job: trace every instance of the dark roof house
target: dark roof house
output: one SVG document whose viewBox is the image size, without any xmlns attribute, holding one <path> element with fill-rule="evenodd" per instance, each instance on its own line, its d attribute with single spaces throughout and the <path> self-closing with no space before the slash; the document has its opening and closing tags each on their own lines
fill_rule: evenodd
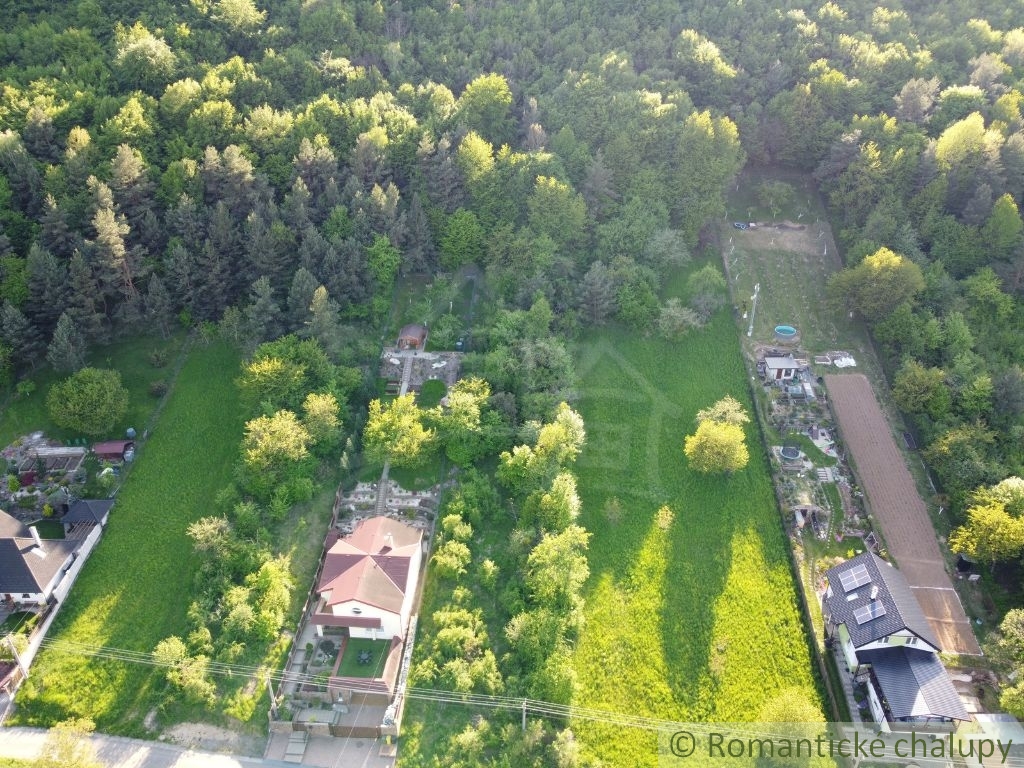
<svg viewBox="0 0 1024 768">
<path fill-rule="evenodd" d="M 821 600 L 826 633 L 833 642 L 837 642 L 848 669 L 858 678 L 866 676 L 869 683 L 869 701 L 876 719 L 915 723 L 964 721 L 970 718 L 937 654 L 941 650 L 937 638 L 905 578 L 898 570 L 872 552 L 865 552 L 825 572 L 826 588 Z"/>
<path fill-rule="evenodd" d="M 81 523 L 105 525 L 109 516 L 109 512 L 115 501 L 108 499 L 99 500 L 89 499 L 80 499 L 73 502 L 61 520 L 67 526 Z"/>
<path fill-rule="evenodd" d="M 45 603 L 68 567 L 79 545 L 78 541 L 41 539 L 36 531 L 0 510 L 0 596 L 7 596 L 15 602 Z"/>
<path fill-rule="evenodd" d="M 845 624 L 855 648 L 861 648 L 902 630 L 914 634 L 936 651 L 941 650 L 933 631 L 903 575 L 889 563 L 871 552 L 866 552 L 825 572 L 829 587 L 834 594 L 831 598 L 826 597 L 827 620 L 836 625 Z"/>
</svg>

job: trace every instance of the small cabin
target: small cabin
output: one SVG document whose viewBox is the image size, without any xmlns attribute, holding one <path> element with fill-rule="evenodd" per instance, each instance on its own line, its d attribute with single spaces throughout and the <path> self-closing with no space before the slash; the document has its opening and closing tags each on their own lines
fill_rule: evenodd
<svg viewBox="0 0 1024 768">
<path fill-rule="evenodd" d="M 799 366 L 795 359 L 790 355 L 784 356 L 770 356 L 765 358 L 765 375 L 769 380 L 781 382 L 787 381 L 791 381 L 796 378 L 799 372 Z"/>
<path fill-rule="evenodd" d="M 128 440 L 123 441 L 112 441 L 97 443 L 92 446 L 92 452 L 102 461 L 117 462 L 130 461 L 134 454 L 135 442 Z"/>
<path fill-rule="evenodd" d="M 423 350 L 426 344 L 428 333 L 426 326 L 418 324 L 411 324 L 403 327 L 399 333 L 396 346 L 400 350 Z"/>
</svg>

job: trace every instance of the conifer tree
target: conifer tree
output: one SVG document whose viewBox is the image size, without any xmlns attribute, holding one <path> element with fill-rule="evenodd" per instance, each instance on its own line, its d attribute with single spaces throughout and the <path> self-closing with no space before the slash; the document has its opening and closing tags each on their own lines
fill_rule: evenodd
<svg viewBox="0 0 1024 768">
<path fill-rule="evenodd" d="M 86 341 L 76 326 L 69 311 L 65 311 L 61 315 L 56 325 L 53 336 L 48 348 L 47 360 L 56 371 L 63 373 L 71 373 L 78 370 L 84 366 L 85 361 Z"/>
</svg>

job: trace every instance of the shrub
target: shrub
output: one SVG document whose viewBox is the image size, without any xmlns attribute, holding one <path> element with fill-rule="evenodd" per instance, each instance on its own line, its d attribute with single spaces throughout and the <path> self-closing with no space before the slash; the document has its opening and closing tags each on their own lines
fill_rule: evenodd
<svg viewBox="0 0 1024 768">
<path fill-rule="evenodd" d="M 152 382 L 149 387 L 149 392 L 151 396 L 159 398 L 165 395 L 169 389 L 166 381 L 161 379 Z"/>
</svg>

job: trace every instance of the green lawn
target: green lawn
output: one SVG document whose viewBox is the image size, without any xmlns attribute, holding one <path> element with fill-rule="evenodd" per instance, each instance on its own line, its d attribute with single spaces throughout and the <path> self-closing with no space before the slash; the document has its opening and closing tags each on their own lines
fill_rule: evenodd
<svg viewBox="0 0 1024 768">
<path fill-rule="evenodd" d="M 210 512 L 214 495 L 230 480 L 242 430 L 242 418 L 233 381 L 238 367 L 238 354 L 223 344 L 196 347 L 189 355 L 157 425 L 139 451 L 133 469 L 120 492 L 105 535 L 85 567 L 50 634 L 50 639 L 150 652 L 160 639 L 187 631 L 185 613 L 193 591 L 192 577 L 197 561 L 185 532 L 189 523 Z M 118 663 L 49 650 L 40 654 L 19 697 L 18 723 L 44 726 L 71 716 L 90 716 L 101 731 L 142 736 L 144 719 L 159 701 L 159 689 L 164 686 L 162 673 L 143 665 Z"/>
<path fill-rule="evenodd" d="M 417 405 L 422 409 L 432 408 L 438 405 L 447 393 L 447 388 L 444 382 L 439 379 L 432 379 L 423 383 L 421 390 L 416 397 Z"/>
<path fill-rule="evenodd" d="M 124 419 L 112 429 L 110 434 L 95 439 L 106 439 L 120 437 L 128 427 L 133 427 L 141 434 L 146 427 L 157 401 L 148 389 L 154 381 L 169 379 L 184 341 L 184 334 L 179 334 L 166 340 L 153 336 L 140 336 L 96 349 L 87 360 L 90 366 L 117 369 L 121 374 L 122 382 L 129 392 L 129 407 Z M 18 397 L 12 396 L 5 402 L 0 394 L 0 447 L 5 446 L 18 437 L 36 431 L 44 431 L 48 436 L 68 440 L 79 440 L 85 436 L 58 427 L 51 422 L 44 402 L 50 386 L 64 377 L 47 367 L 34 376 L 35 389 L 30 395 Z M 154 364 L 154 352 L 162 363 L 159 367 Z"/>
<path fill-rule="evenodd" d="M 46 539 L 65 539 L 65 534 L 64 527 L 61 522 L 53 520 L 41 520 L 31 525 L 38 531 L 41 538 Z"/>
<path fill-rule="evenodd" d="M 369 678 L 381 676 L 386 658 L 386 654 L 390 646 L 390 641 L 381 640 L 377 641 L 361 638 L 350 638 L 346 646 L 337 674 L 343 677 L 362 677 Z M 370 653 L 370 663 L 359 664 L 359 656 L 364 651 Z"/>
<path fill-rule="evenodd" d="M 0 637 L 10 633 L 17 632 L 21 626 L 35 615 L 34 613 L 25 611 L 19 611 L 9 614 L 6 619 L 0 624 Z"/>
<path fill-rule="evenodd" d="M 792 698 L 792 688 L 815 703 L 821 701 L 813 678 L 811 658 L 764 452 L 755 427 L 747 430 L 751 461 L 746 469 L 729 477 L 699 475 L 688 470 L 682 451 L 683 437 L 693 430 L 695 413 L 729 393 L 750 407 L 750 397 L 734 322 L 722 311 L 708 327 L 673 344 L 622 330 L 608 330 L 584 340 L 579 351 L 580 409 L 587 427 L 587 442 L 576 468 L 584 511 L 581 522 L 593 533 L 589 557 L 591 576 L 586 589 L 586 623 L 577 647 L 575 662 L 581 692 L 574 704 L 679 721 L 745 721 L 757 719 L 762 708 L 779 699 Z M 588 754 L 612 765 L 655 766 L 655 734 L 582 721 L 572 723 Z M 655 513 L 663 504 L 670 507 L 675 519 L 666 531 L 656 524 Z"/>
</svg>

